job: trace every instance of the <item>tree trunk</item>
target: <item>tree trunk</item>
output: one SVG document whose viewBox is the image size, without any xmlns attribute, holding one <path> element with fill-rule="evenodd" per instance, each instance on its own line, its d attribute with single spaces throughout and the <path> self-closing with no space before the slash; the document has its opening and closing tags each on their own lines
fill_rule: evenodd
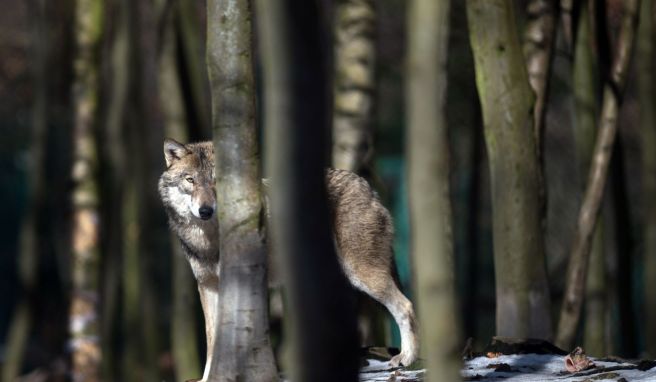
<svg viewBox="0 0 656 382">
<path fill-rule="evenodd" d="M 173 282 L 172 293 L 173 297 L 171 343 L 175 369 L 176 380 L 183 381 L 190 379 L 196 376 L 200 368 L 196 322 L 197 296 L 194 278 L 188 263 L 176 238 L 172 235 L 173 248 L 172 265 Z M 188 121 L 185 116 L 185 108 L 179 75 L 179 70 L 176 60 L 180 47 L 176 40 L 173 17 L 179 11 L 180 3 L 175 3 L 168 18 L 163 20 L 162 49 L 160 57 L 160 75 L 161 95 L 160 99 L 165 118 L 165 135 L 180 142 L 188 142 Z M 195 112 L 190 110 L 187 114 Z"/>
<path fill-rule="evenodd" d="M 585 186 L 585 176 L 589 171 L 592 156 L 596 133 L 598 106 L 598 83 L 599 79 L 598 68 L 593 51 L 593 39 L 594 33 L 591 21 L 591 4 L 587 2 L 581 5 L 578 20 L 574 51 L 573 88 L 575 103 L 575 125 L 574 136 L 581 177 L 581 183 L 583 190 Z M 603 226 L 600 222 L 595 231 L 591 253 L 586 294 L 584 345 L 586 353 L 597 356 L 605 356 L 606 332 L 606 297 L 607 293 L 606 284 L 606 262 L 603 244 Z"/>
<path fill-rule="evenodd" d="M 33 77 L 34 98 L 32 112 L 32 126 L 28 170 L 28 186 L 27 207 L 24 220 L 21 224 L 19 244 L 18 274 L 22 289 L 22 293 L 12 314 L 5 345 L 5 353 L 2 368 L 2 381 L 14 381 L 20 373 L 23 359 L 33 321 L 32 316 L 33 312 L 32 301 L 34 297 L 37 280 L 37 274 L 39 251 L 37 236 L 37 223 L 40 210 L 44 202 L 46 189 L 44 180 L 45 164 L 44 159 L 46 151 L 46 136 L 48 121 L 48 78 L 47 73 L 48 67 L 49 45 L 46 33 L 48 29 L 48 20 L 46 2 L 42 0 L 31 1 L 33 18 L 32 23 L 34 38 L 34 44 L 32 54 L 34 72 Z"/>
<path fill-rule="evenodd" d="M 214 135 L 217 201 L 220 232 L 219 295 L 218 327 L 209 377 L 209 381 L 272 381 L 278 379 L 268 331 L 267 263 L 260 189 L 259 155 L 256 125 L 255 94 L 252 52 L 251 2 L 247 0 L 209 0 L 208 4 L 207 59 L 212 97 L 212 123 Z"/>
<path fill-rule="evenodd" d="M 656 37 L 654 29 L 654 5 L 653 0 L 643 0 L 641 10 L 638 46 L 638 67 L 640 111 L 640 122 L 642 149 L 642 177 L 643 187 L 642 191 L 644 242 L 644 274 L 645 332 L 646 351 L 649 357 L 656 358 L 656 201 L 654 197 L 656 193 L 656 147 L 654 147 L 656 140 L 656 106 L 654 102 L 656 95 L 655 83 L 656 79 L 653 72 L 656 68 L 654 41 Z"/>
<path fill-rule="evenodd" d="M 98 80 L 98 60 L 96 53 L 99 45 L 102 28 L 102 2 L 95 0 L 78 0 L 77 5 L 75 34 L 76 38 L 75 77 L 73 85 L 73 98 L 75 113 L 73 140 L 74 157 L 72 170 L 73 188 L 73 214 L 72 293 L 69 325 L 71 333 L 72 363 L 72 381 L 99 381 L 101 356 L 99 312 L 99 266 L 100 262 L 99 239 L 100 224 L 97 174 L 98 158 L 96 144 Z"/>
<path fill-rule="evenodd" d="M 374 37 L 376 32 L 376 22 L 375 4 L 373 0 L 340 0 L 337 5 L 335 19 L 335 82 L 333 128 L 333 167 L 345 169 L 358 173 L 372 171 L 373 147 L 373 116 L 374 108 L 376 49 Z"/>
<path fill-rule="evenodd" d="M 201 59 L 204 55 L 204 50 L 201 41 L 203 31 L 198 26 L 202 24 L 197 15 L 198 2 L 191 0 L 177 0 L 177 12 L 175 12 L 176 32 L 179 49 L 178 51 L 179 73 L 182 82 L 185 105 L 187 112 L 188 127 L 190 141 L 208 140 L 211 136 L 207 79 L 207 66 Z"/>
<path fill-rule="evenodd" d="M 556 344 L 562 348 L 571 347 L 578 326 L 585 288 L 589 256 L 594 231 L 606 181 L 610 159 L 617 131 L 617 121 L 621 96 L 624 90 L 637 27 L 637 15 L 640 0 L 626 0 L 620 34 L 618 38 L 615 56 L 607 82 L 604 86 L 602 108 L 596 142 L 585 194 L 579 215 L 576 232 L 571 251 L 566 280 L 566 287 L 563 304 L 561 310 Z"/>
<path fill-rule="evenodd" d="M 449 178 L 450 174 L 449 151 L 446 116 L 447 54 L 448 49 L 450 1 L 413 0 L 408 11 L 408 57 L 406 97 L 408 116 L 408 139 L 410 210 L 412 235 L 411 247 L 414 263 L 422 340 L 428 369 L 428 381 L 460 381 L 461 358 L 459 354 L 460 332 L 457 316 L 458 309 L 455 294 L 453 249 Z"/>
<path fill-rule="evenodd" d="M 471 42 L 475 63 L 477 86 L 481 99 L 486 141 L 490 165 L 492 194 L 493 228 L 497 306 L 497 335 L 515 337 L 551 338 L 550 301 L 545 262 L 540 201 L 540 168 L 537 155 L 532 113 L 534 104 L 518 36 L 512 2 L 508 0 L 468 0 L 468 20 Z"/>
<path fill-rule="evenodd" d="M 542 158 L 542 139 L 546 110 L 548 88 L 555 33 L 555 0 L 532 0 L 527 5 L 528 21 L 525 28 L 523 49 L 527 68 L 529 82 L 536 96 L 533 114 L 534 119 L 535 139 L 538 151 L 538 158 Z"/>
<path fill-rule="evenodd" d="M 102 262 L 102 329 L 101 333 L 103 358 L 102 379 L 107 381 L 120 380 L 120 350 L 115 341 L 121 334 L 121 318 L 119 314 L 121 273 L 124 235 L 122 209 L 126 173 L 125 164 L 126 150 L 123 133 L 128 96 L 129 66 L 128 6 L 126 0 L 115 0 L 107 3 L 105 10 L 109 26 L 105 26 L 105 31 L 114 31 L 105 38 L 109 57 L 104 63 L 105 67 L 102 76 L 103 96 L 102 120 L 103 128 L 100 132 L 103 145 L 99 145 L 101 184 L 101 218 L 104 224 L 101 238 Z"/>
<path fill-rule="evenodd" d="M 358 348 L 353 299 L 337 260 L 330 228 L 324 170 L 327 163 L 326 141 L 328 133 L 326 73 L 324 67 L 324 40 L 316 1 L 281 1 L 257 0 L 257 7 L 264 76 L 264 91 L 266 123 L 265 133 L 267 174 L 271 177 L 272 242 L 274 254 L 280 258 L 288 299 L 286 340 L 290 356 L 286 365 L 291 381 L 358 381 Z"/>
</svg>

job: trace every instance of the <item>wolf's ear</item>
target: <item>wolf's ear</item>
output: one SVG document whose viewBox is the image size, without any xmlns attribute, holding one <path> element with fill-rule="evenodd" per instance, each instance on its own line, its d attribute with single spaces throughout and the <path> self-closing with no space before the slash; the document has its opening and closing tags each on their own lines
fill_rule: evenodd
<svg viewBox="0 0 656 382">
<path fill-rule="evenodd" d="M 166 138 L 163 146 L 165 159 L 167 167 L 169 167 L 176 161 L 189 154 L 189 150 L 182 144 L 172 139 Z"/>
</svg>

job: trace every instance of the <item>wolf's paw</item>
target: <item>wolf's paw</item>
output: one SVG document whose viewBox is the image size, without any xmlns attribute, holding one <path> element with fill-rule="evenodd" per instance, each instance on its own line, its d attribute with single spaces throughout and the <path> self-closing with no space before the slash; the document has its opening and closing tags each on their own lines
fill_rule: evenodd
<svg viewBox="0 0 656 382">
<path fill-rule="evenodd" d="M 403 352 L 391 358 L 390 363 L 389 361 L 390 366 L 395 367 L 405 367 L 409 366 L 415 361 L 415 357 L 410 354 L 404 354 Z"/>
</svg>

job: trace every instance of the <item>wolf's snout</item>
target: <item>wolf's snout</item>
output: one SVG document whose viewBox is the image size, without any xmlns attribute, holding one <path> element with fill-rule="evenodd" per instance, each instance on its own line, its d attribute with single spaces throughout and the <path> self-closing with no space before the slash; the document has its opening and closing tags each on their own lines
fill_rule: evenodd
<svg viewBox="0 0 656 382">
<path fill-rule="evenodd" d="M 203 206 L 199 208 L 199 213 L 200 217 L 204 220 L 208 220 L 212 216 L 214 211 L 212 207 L 204 206 Z"/>
</svg>

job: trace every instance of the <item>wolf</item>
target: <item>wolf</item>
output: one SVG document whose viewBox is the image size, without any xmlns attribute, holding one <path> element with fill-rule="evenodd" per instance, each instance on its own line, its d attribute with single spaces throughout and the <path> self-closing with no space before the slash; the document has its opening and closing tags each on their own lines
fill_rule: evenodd
<svg viewBox="0 0 656 382">
<path fill-rule="evenodd" d="M 362 178 L 348 170 L 328 169 L 326 173 L 326 182 L 334 239 L 339 262 L 344 273 L 354 288 L 367 294 L 385 306 L 398 324 L 401 334 L 401 352 L 390 360 L 391 366 L 408 366 L 418 358 L 418 347 L 417 325 L 413 305 L 399 290 L 395 278 L 392 245 L 393 229 L 391 216 L 369 184 Z M 212 141 L 184 144 L 171 139 L 166 139 L 163 146 L 166 168 L 159 180 L 158 189 L 167 214 L 170 228 L 177 235 L 197 282 L 205 321 L 207 345 L 207 357 L 203 380 L 207 379 L 214 343 L 214 329 L 217 322 L 218 294 L 219 232 L 218 219 L 213 217 L 218 207 L 215 188 L 214 149 Z"/>
</svg>

